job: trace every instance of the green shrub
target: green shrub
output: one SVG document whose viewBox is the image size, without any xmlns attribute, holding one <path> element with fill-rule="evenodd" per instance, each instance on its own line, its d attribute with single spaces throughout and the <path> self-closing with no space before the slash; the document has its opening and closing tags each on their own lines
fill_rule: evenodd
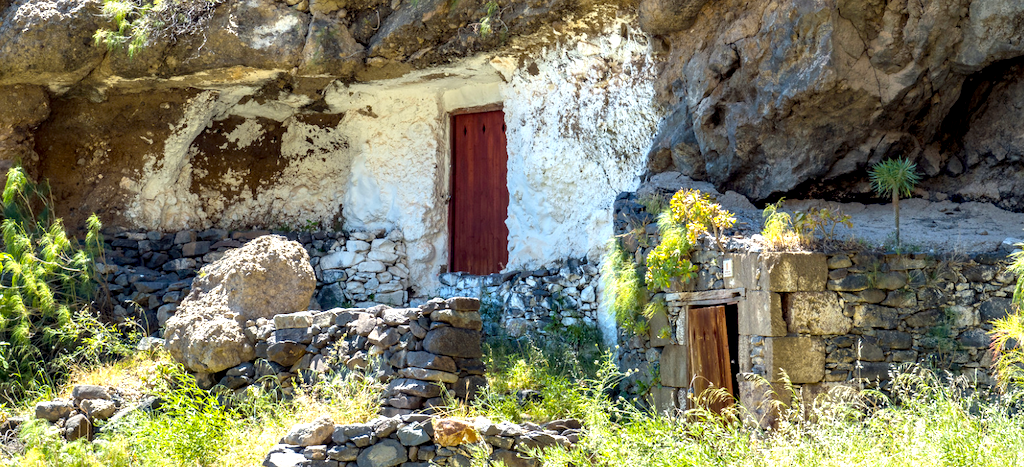
<svg viewBox="0 0 1024 467">
<path fill-rule="evenodd" d="M 684 229 L 672 223 L 661 230 L 662 241 L 647 255 L 647 263 L 646 282 L 651 286 L 663 289 L 669 289 L 672 280 L 677 280 L 681 283 L 690 282 L 696 275 L 697 267 L 691 263 L 689 258 L 693 248 Z"/>
<path fill-rule="evenodd" d="M 605 290 L 604 299 L 615 315 L 617 323 L 623 328 L 639 333 L 644 331 L 646 324 L 640 317 L 647 300 L 647 288 L 643 281 L 637 265 L 633 261 L 630 254 L 624 248 L 619 239 L 613 239 L 610 246 L 611 251 L 602 266 L 602 279 L 605 284 Z"/>
<path fill-rule="evenodd" d="M 94 214 L 88 220 L 85 244 L 81 246 L 67 235 L 61 220 L 52 217 L 53 210 L 46 186 L 32 183 L 21 168 L 13 168 L 8 172 L 2 198 L 3 218 L 0 228 L 2 232 L 3 250 L 0 254 L 0 339 L 0 393 L 9 400 L 16 400 L 60 381 L 72 364 L 88 362 L 110 353 L 123 354 L 126 349 L 121 340 L 112 330 L 99 322 L 89 307 L 89 301 L 97 288 L 93 278 L 93 265 L 102 250 L 102 241 L 99 234 L 100 223 Z"/>
</svg>

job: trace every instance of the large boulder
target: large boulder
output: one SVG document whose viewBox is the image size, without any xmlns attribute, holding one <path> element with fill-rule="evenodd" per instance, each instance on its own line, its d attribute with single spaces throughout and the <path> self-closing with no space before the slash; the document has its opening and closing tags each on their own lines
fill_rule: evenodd
<svg viewBox="0 0 1024 467">
<path fill-rule="evenodd" d="M 306 252 L 299 243 L 290 241 L 280 236 L 266 235 L 251 241 L 241 248 L 229 251 L 218 261 L 203 268 L 193 283 L 192 291 L 182 302 L 174 316 L 168 320 L 165 332 L 166 346 L 173 357 L 194 372 L 213 373 L 230 368 L 255 358 L 254 342 L 250 342 L 242 331 L 247 321 L 262 318 L 271 318 L 276 314 L 297 312 L 306 308 L 315 290 L 316 280 Z"/>
</svg>

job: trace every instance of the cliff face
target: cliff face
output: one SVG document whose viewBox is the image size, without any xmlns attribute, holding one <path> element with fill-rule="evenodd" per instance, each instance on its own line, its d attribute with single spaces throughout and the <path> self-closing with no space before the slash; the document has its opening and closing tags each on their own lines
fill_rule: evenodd
<svg viewBox="0 0 1024 467">
<path fill-rule="evenodd" d="M 662 100 L 671 106 L 651 154 L 652 171 L 675 169 L 759 200 L 785 195 L 854 198 L 870 193 L 865 171 L 871 164 L 890 157 L 905 156 L 917 161 L 927 180 L 920 186 L 934 199 L 956 198 L 995 202 L 1004 208 L 1024 209 L 1021 182 L 1021 109 L 1024 105 L 1024 68 L 1017 62 L 1024 52 L 1024 3 L 1011 0 L 936 0 L 919 2 L 870 0 L 729 0 L 709 2 L 697 0 L 643 0 L 640 5 L 641 27 L 661 36 L 671 51 L 657 86 Z M 674 22 L 665 22 L 659 11 L 677 12 Z"/>
<path fill-rule="evenodd" d="M 624 129 L 622 119 L 600 126 L 610 138 L 633 134 L 629 151 L 636 151 L 650 115 L 664 113 L 647 157 L 650 172 L 675 170 L 762 202 L 779 196 L 871 200 L 866 168 L 888 157 L 905 156 L 917 161 L 925 177 L 917 195 L 937 199 L 992 201 L 1005 208 L 1024 211 L 1024 118 L 1024 3 L 1012 0 L 935 0 L 918 2 L 871 0 L 646 0 L 639 1 L 525 0 L 223 0 L 207 16 L 196 17 L 201 33 L 159 37 L 133 57 L 93 42 L 96 30 L 113 27 L 101 14 L 101 0 L 0 0 L 0 161 L 3 166 L 21 159 L 36 174 L 55 179 L 56 191 L 68 209 L 120 211 L 138 173 L 147 172 L 145 155 L 177 145 L 192 159 L 208 162 L 197 174 L 228 172 L 213 166 L 234 164 L 249 170 L 260 186 L 280 178 L 282 129 L 289 115 L 307 125 L 336 129 L 350 103 L 361 102 L 353 86 L 389 86 L 399 77 L 442 94 L 460 87 L 489 90 L 488 103 L 538 100 L 538 108 L 563 105 L 567 116 L 587 97 L 607 94 L 607 76 L 624 75 L 623 89 L 656 87 L 658 102 L 639 102 L 634 112 L 644 124 Z M 242 123 L 271 135 L 259 149 L 231 155 L 213 134 L 229 134 Z M 560 91 L 528 96 L 516 94 L 508 76 L 545 76 L 544 62 L 568 77 L 545 85 Z M 206 91 L 217 94 L 203 124 L 182 132 L 190 102 Z M 447 164 L 442 107 L 433 128 L 438 164 Z M 622 42 L 654 46 L 619 57 L 607 55 Z M 201 176 L 178 181 L 200 199 L 205 186 Z M 357 135 L 331 151 L 360 154 Z M 643 60 L 643 73 L 623 73 L 621 64 Z M 585 73 L 558 61 L 586 64 L 596 75 Z M 623 157 L 605 150 L 591 159 Z M 378 115 L 371 108 L 344 118 Z M 550 120 L 538 114 L 537 127 L 544 128 Z M 351 167 L 331 166 L 343 175 Z M 633 28 L 637 21 L 650 40 Z M 600 97 L 606 108 L 617 101 Z M 434 84 L 462 79 L 461 84 Z"/>
</svg>

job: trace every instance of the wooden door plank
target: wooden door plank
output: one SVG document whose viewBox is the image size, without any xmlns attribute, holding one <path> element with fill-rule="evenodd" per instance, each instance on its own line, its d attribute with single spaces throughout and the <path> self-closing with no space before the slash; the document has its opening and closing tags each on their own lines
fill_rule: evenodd
<svg viewBox="0 0 1024 467">
<path fill-rule="evenodd" d="M 506 224 L 508 202 L 506 137 L 503 111 L 498 111 L 458 115 L 452 117 L 453 142 L 452 187 L 449 216 L 450 228 L 450 244 L 449 253 L 451 270 L 481 275 L 499 272 L 508 261 L 507 242 L 508 230 Z"/>
<path fill-rule="evenodd" d="M 727 329 L 724 306 L 693 308 L 688 309 L 688 333 L 690 348 L 691 383 L 694 396 L 699 397 L 708 389 L 712 387 L 725 388 L 731 395 L 733 391 Z M 732 404 L 732 400 L 714 400 L 707 408 L 717 412 Z"/>
</svg>

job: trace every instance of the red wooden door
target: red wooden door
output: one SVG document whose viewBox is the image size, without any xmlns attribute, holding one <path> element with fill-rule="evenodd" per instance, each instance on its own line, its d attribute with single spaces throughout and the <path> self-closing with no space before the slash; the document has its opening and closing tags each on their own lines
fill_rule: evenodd
<svg viewBox="0 0 1024 467">
<path fill-rule="evenodd" d="M 725 388 L 732 395 L 733 391 L 726 318 L 724 305 L 701 308 L 693 308 L 688 310 L 689 364 L 693 394 L 701 401 L 707 400 L 699 396 L 710 387 Z M 731 399 L 724 400 L 715 398 L 708 401 L 707 408 L 717 411 L 733 404 Z"/>
<path fill-rule="evenodd" d="M 505 223 L 509 199 L 507 184 L 507 158 L 504 116 L 502 110 L 487 112 L 457 115 L 452 118 L 452 153 L 451 196 L 449 208 L 450 236 L 450 270 L 480 275 L 499 272 L 508 261 L 507 241 L 508 229 Z"/>
</svg>

